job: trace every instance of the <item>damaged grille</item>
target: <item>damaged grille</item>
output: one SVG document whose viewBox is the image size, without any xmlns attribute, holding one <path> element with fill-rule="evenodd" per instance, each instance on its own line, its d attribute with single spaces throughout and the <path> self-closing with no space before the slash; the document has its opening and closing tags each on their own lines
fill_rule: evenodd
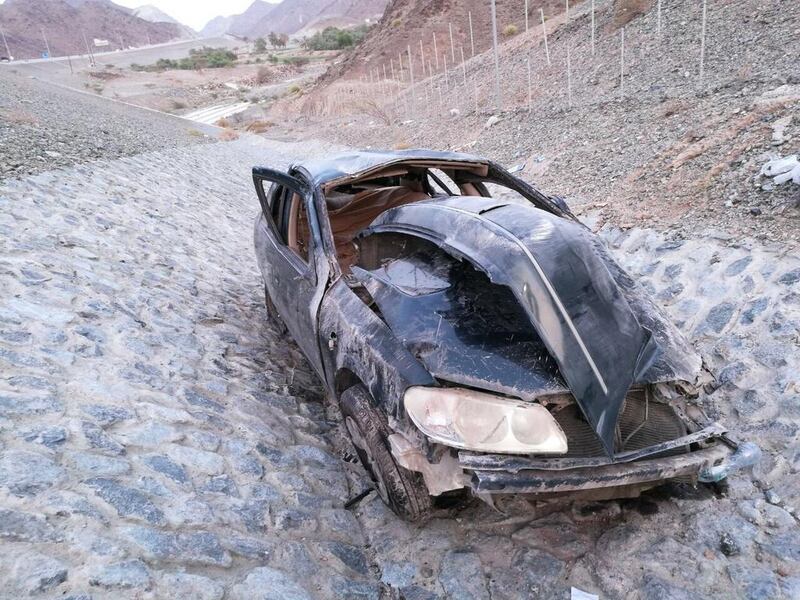
<svg viewBox="0 0 800 600">
<path fill-rule="evenodd" d="M 614 452 L 636 450 L 681 437 L 688 433 L 684 424 L 671 406 L 650 399 L 646 402 L 644 389 L 630 390 L 626 397 L 625 404 L 619 419 Z M 583 416 L 577 404 L 573 402 L 552 414 L 566 434 L 569 449 L 565 457 L 601 457 L 606 455 L 600 440 Z M 662 455 L 681 453 L 681 449 L 668 452 Z"/>
</svg>

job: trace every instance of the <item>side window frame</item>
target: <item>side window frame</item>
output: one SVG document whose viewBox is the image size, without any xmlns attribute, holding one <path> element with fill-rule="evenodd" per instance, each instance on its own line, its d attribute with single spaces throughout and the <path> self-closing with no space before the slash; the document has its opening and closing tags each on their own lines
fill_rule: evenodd
<svg viewBox="0 0 800 600">
<path fill-rule="evenodd" d="M 314 234 L 314 227 L 311 220 L 316 218 L 315 214 L 308 213 L 312 200 L 312 191 L 300 180 L 289 174 L 267 168 L 253 167 L 253 177 L 257 194 L 266 220 L 272 231 L 276 248 L 298 274 L 316 283 L 316 256 L 315 249 L 318 244 Z M 298 195 L 307 215 L 308 237 L 308 261 L 304 260 L 297 252 L 288 245 L 287 229 L 293 194 Z M 267 192 L 263 188 L 263 181 L 269 181 L 273 184 Z"/>
</svg>

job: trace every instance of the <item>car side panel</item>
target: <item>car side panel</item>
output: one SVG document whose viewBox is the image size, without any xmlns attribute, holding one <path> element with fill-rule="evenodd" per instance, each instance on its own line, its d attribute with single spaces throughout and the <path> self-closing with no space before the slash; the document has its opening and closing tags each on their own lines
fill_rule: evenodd
<svg viewBox="0 0 800 600">
<path fill-rule="evenodd" d="M 341 369 L 347 369 L 356 375 L 369 390 L 376 402 L 390 415 L 402 422 L 406 421 L 405 412 L 402 408 L 402 398 L 406 388 L 415 385 L 435 385 L 435 380 L 422 364 L 410 353 L 382 320 L 360 300 L 340 277 L 327 291 L 320 307 L 320 345 L 322 346 L 326 372 L 335 374 Z M 329 380 L 330 391 L 336 394 L 332 376 Z"/>
</svg>

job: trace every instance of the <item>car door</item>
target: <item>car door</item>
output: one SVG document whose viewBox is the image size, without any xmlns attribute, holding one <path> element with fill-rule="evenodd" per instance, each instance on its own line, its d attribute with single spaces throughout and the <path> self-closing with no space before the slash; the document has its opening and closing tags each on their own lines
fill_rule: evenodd
<svg viewBox="0 0 800 600">
<path fill-rule="evenodd" d="M 313 206 L 311 189 L 304 182 L 285 173 L 263 168 L 253 168 L 253 176 L 262 209 L 262 215 L 257 226 L 261 228 L 256 250 L 268 294 L 290 333 L 320 377 L 324 378 L 317 328 L 318 311 L 328 278 L 328 265 L 322 247 L 316 213 Z M 301 214 L 306 217 L 299 222 Z"/>
</svg>

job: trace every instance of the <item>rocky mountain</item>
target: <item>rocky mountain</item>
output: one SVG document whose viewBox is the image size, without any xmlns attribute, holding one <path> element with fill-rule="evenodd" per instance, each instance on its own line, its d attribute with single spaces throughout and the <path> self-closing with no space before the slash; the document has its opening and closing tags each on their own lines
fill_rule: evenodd
<svg viewBox="0 0 800 600">
<path fill-rule="evenodd" d="M 314 23 L 324 21 L 336 21 L 339 26 L 355 25 L 369 20 L 376 21 L 380 19 L 383 14 L 388 0 L 284 0 L 272 10 L 268 17 L 263 18 L 250 29 L 250 36 L 264 36 L 271 32 L 293 34 L 303 29 L 312 27 Z"/>
<path fill-rule="evenodd" d="M 131 10 L 132 14 L 146 21 L 157 23 L 170 23 L 178 26 L 181 30 L 183 37 L 196 37 L 197 33 L 191 28 L 183 24 L 158 8 L 152 5 L 144 5 Z"/>
<path fill-rule="evenodd" d="M 229 16 L 219 16 L 209 21 L 201 31 L 201 35 L 205 37 L 217 36 L 227 33 L 243 37 L 248 37 L 253 26 L 253 24 L 258 22 L 265 17 L 275 8 L 276 4 L 263 1 L 264 0 L 255 0 L 243 13 Z"/>
<path fill-rule="evenodd" d="M 355 25 L 369 20 L 378 21 L 387 5 L 387 0 L 284 0 L 278 4 L 271 4 L 260 0 L 256 0 L 244 13 L 227 17 L 220 16 L 213 19 L 203 28 L 200 35 L 211 36 L 226 33 L 251 38 L 267 35 L 271 32 L 293 34 L 303 30 L 313 29 L 315 24 L 326 25 L 330 24 L 342 27 Z"/>
<path fill-rule="evenodd" d="M 231 16 L 218 16 L 209 21 L 202 29 L 200 32 L 201 37 L 214 37 L 226 34 L 230 29 L 233 22 L 237 15 Z"/>
<path fill-rule="evenodd" d="M 0 19 L 11 54 L 17 59 L 40 57 L 46 48 L 42 33 L 46 38 L 52 56 L 86 53 L 85 37 L 91 45 L 93 38 L 109 40 L 109 45 L 103 49 L 111 49 L 165 42 L 182 37 L 181 26 L 168 22 L 151 22 L 138 16 L 131 11 L 106 0 L 6 0 L 0 7 Z"/>
</svg>

